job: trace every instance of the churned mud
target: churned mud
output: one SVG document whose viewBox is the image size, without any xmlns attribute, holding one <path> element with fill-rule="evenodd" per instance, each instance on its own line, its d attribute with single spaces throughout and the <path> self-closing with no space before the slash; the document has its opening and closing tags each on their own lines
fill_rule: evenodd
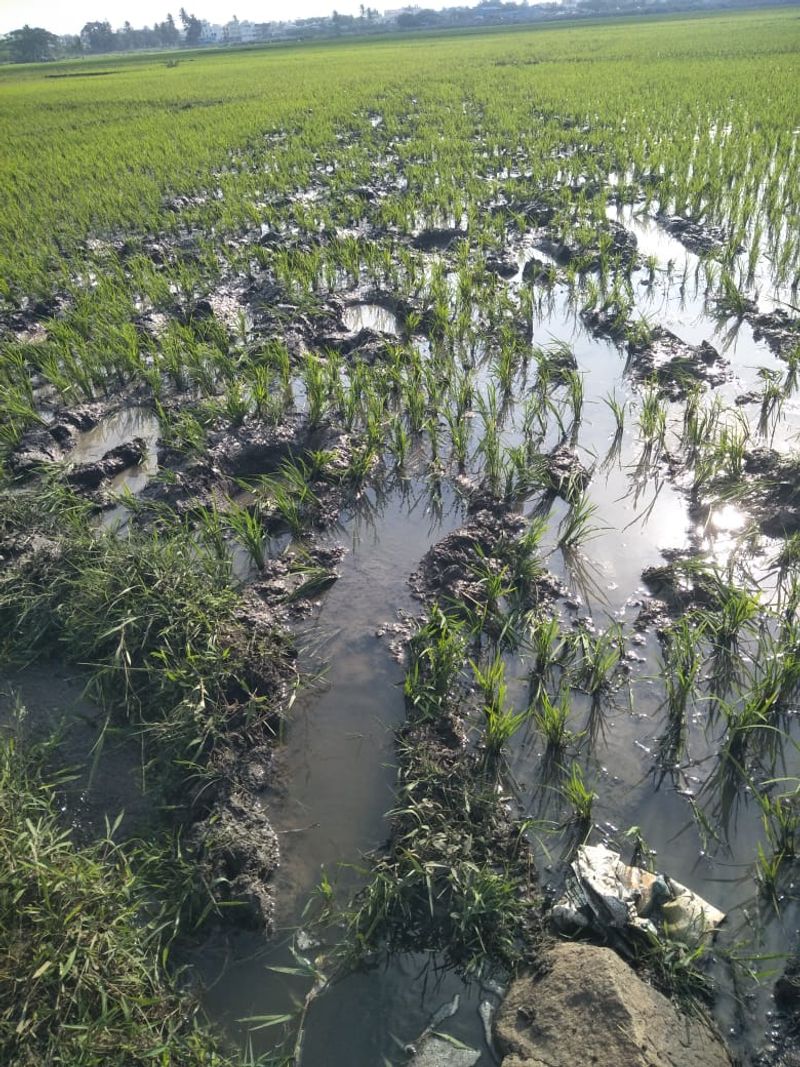
<svg viewBox="0 0 800 1067">
<path fill-rule="evenodd" d="M 237 601 L 219 637 L 240 666 L 225 720 L 202 772 L 165 787 L 164 808 L 214 897 L 218 919 L 192 964 L 208 983 L 207 1006 L 233 1033 L 270 1003 L 292 1015 L 294 999 L 325 987 L 303 1015 L 308 1065 L 401 1059 L 390 1023 L 410 1046 L 440 998 L 464 997 L 455 1031 L 492 1063 L 485 985 L 540 962 L 548 909 L 564 860 L 584 837 L 650 850 L 670 872 L 710 894 L 734 919 L 720 937 L 727 961 L 704 964 L 720 981 L 719 1020 L 751 1059 L 763 1036 L 770 992 L 738 994 L 742 977 L 729 960 L 751 917 L 753 864 L 777 811 L 758 805 L 792 769 L 794 676 L 781 677 L 779 719 L 786 750 L 746 748 L 752 727 L 741 721 L 771 650 L 788 662 L 793 631 L 773 646 L 796 604 L 787 584 L 800 518 L 793 374 L 799 322 L 794 311 L 713 294 L 697 258 L 719 256 L 730 240 L 720 228 L 647 204 L 614 202 L 593 227 L 564 227 L 555 187 L 536 199 L 500 196 L 490 213 L 503 224 L 496 241 L 477 247 L 472 221 L 458 217 L 401 228 L 378 213 L 398 183 L 379 168 L 376 179 L 350 191 L 364 210 L 357 227 L 306 232 L 288 219 L 237 232 L 220 279 L 136 308 L 136 336 L 161 355 L 176 323 L 196 345 L 191 372 L 176 366 L 90 402 L 70 402 L 38 383 L 37 418 L 9 452 L 10 491 L 21 502 L 57 487 L 86 509 L 93 537 L 160 537 L 179 528 L 183 543 L 214 554 Z M 167 207 L 184 229 L 86 249 L 127 263 L 143 254 L 156 274 L 196 254 L 200 235 L 190 224 L 202 195 L 171 197 Z M 1 532 L 0 565 L 32 585 L 59 573 L 64 531 L 34 524 Z M 90 788 L 136 823 L 147 796 L 112 784 L 142 773 L 148 759 L 130 762 L 130 735 Z M 33 346 L 71 310 L 65 294 L 3 315 L 3 334 Z M 84 783 L 103 731 L 127 736 L 122 709 L 102 721 L 89 715 L 75 755 Z M 385 248 L 407 271 L 370 275 L 341 251 L 357 240 Z M 313 972 L 338 956 L 332 930 L 359 948 L 357 968 L 329 989 Z M 752 926 L 761 952 L 782 949 L 783 934 L 760 898 Z M 325 202 L 327 174 L 319 160 L 306 188 L 272 209 Z M 31 716 L 48 718 L 40 674 L 21 675 L 18 691 Z M 340 249 L 302 291 L 285 265 Z M 314 930 L 305 903 L 336 892 L 350 902 Z M 776 992 L 786 1023 L 775 1045 L 793 1045 L 793 970 Z M 721 689 L 697 658 L 707 642 L 741 690 Z M 351 1035 L 353 1004 L 362 1006 L 364 1035 Z M 797 905 L 791 885 L 783 890 L 788 923 Z M 724 776 L 737 761 L 747 772 L 737 785 Z M 96 816 L 79 802 L 77 819 L 92 827 Z M 318 673 L 318 684 L 297 696 L 300 680 Z"/>
</svg>

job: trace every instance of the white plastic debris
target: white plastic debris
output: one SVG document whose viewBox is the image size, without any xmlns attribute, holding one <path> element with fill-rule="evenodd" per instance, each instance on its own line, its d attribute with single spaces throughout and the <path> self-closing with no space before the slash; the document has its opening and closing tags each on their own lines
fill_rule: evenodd
<svg viewBox="0 0 800 1067">
<path fill-rule="evenodd" d="M 555 925 L 562 930 L 588 929 L 603 934 L 640 930 L 657 936 L 662 933 L 669 938 L 693 946 L 710 937 L 726 916 L 686 887 L 665 876 L 626 865 L 615 851 L 599 846 L 580 846 L 571 865 L 571 872 L 563 895 L 553 908 L 552 915 Z"/>
</svg>

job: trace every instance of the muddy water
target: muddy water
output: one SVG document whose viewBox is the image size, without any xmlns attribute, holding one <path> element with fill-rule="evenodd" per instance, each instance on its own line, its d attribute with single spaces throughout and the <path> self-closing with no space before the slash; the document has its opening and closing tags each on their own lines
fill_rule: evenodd
<svg viewBox="0 0 800 1067">
<path fill-rule="evenodd" d="M 403 667 L 393 659 L 388 646 L 393 635 L 377 636 L 388 624 L 398 623 L 398 613 L 419 614 L 420 606 L 409 594 L 407 579 L 431 544 L 459 525 L 463 516 L 454 499 L 445 492 L 441 514 L 433 511 L 423 485 L 412 485 L 405 494 L 396 490 L 385 500 L 369 496 L 357 513 L 347 518 L 336 540 L 347 547 L 340 578 L 325 597 L 314 623 L 298 636 L 307 667 L 328 663 L 316 691 L 301 697 L 292 712 L 278 760 L 278 783 L 264 800 L 280 838 L 282 862 L 274 885 L 279 906 L 277 939 L 272 945 L 249 933 L 219 934 L 198 953 L 197 963 L 208 988 L 205 1005 L 212 1016 L 222 1020 L 233 1034 L 247 1032 L 242 1018 L 289 1011 L 308 991 L 309 981 L 268 970 L 272 967 L 298 966 L 289 949 L 294 931 L 302 925 L 302 909 L 324 872 L 343 895 L 362 883 L 361 861 L 364 853 L 386 841 L 395 779 L 393 731 L 404 720 Z M 306 1067 L 348 1067 L 352 1065 L 403 1061 L 402 1047 L 417 1038 L 441 1004 L 459 993 L 461 1008 L 442 1028 L 477 1047 L 483 1032 L 476 1008 L 487 993 L 476 986 L 468 989 L 451 973 L 435 974 L 434 962 L 422 957 L 401 957 L 385 968 L 348 977 L 320 998 L 310 1011 L 303 1062 Z M 269 1030 L 252 1034 L 256 1049 L 269 1049 L 275 1035 Z M 321 947 L 303 948 L 306 957 L 320 954 Z"/>
<path fill-rule="evenodd" d="M 138 495 L 158 472 L 158 443 L 160 432 L 160 424 L 154 413 L 146 408 L 131 406 L 122 409 L 104 418 L 93 428 L 79 434 L 68 458 L 70 463 L 77 465 L 93 463 L 100 460 L 111 450 L 140 437 L 145 443 L 145 454 L 142 462 L 126 469 L 104 482 L 104 486 L 111 494 L 127 492 Z M 129 518 L 129 512 L 124 504 L 116 504 L 100 513 L 98 525 L 104 528 L 123 530 Z"/>
<path fill-rule="evenodd" d="M 373 304 L 355 304 L 345 309 L 343 313 L 343 319 L 346 329 L 355 332 L 365 328 L 379 332 L 398 336 L 400 329 L 396 315 L 382 306 Z"/>
<path fill-rule="evenodd" d="M 126 407 L 102 420 L 93 428 L 79 434 L 73 448 L 69 454 L 69 462 L 76 465 L 93 463 L 102 459 L 109 451 L 138 437 L 145 442 L 145 456 L 142 462 L 121 472 L 106 483 L 111 493 L 126 489 L 135 494 L 141 491 L 158 470 L 157 445 L 160 429 L 158 420 L 152 411 L 138 407 Z"/>
<path fill-rule="evenodd" d="M 402 670 L 374 633 L 401 610 L 419 610 L 408 595 L 407 579 L 429 546 L 462 519 L 447 496 L 442 519 L 433 519 L 422 491 L 415 507 L 397 493 L 345 521 L 343 538 L 349 549 L 339 582 L 325 596 L 317 619 L 300 640 L 330 663 L 320 692 L 303 697 L 294 710 L 279 759 L 279 785 L 265 801 L 281 838 L 283 861 L 275 886 L 280 906 L 278 939 L 271 944 L 245 933 L 215 937 L 200 953 L 199 970 L 209 986 L 205 1004 L 238 1037 L 248 1030 L 244 1018 L 292 1011 L 307 993 L 311 980 L 268 969 L 297 965 L 289 946 L 302 921 L 302 908 L 324 871 L 344 891 L 360 884 L 359 856 L 385 839 L 395 777 L 392 731 L 403 719 Z M 780 914 L 755 905 L 752 866 L 761 833 L 757 814 L 746 793 L 731 817 L 727 841 L 705 841 L 691 812 L 718 746 L 719 732 L 700 704 L 689 726 L 687 766 L 676 783 L 653 775 L 654 755 L 664 720 L 657 639 L 651 634 L 628 645 L 633 654 L 631 682 L 604 703 L 593 723 L 596 738 L 590 757 L 582 750 L 587 782 L 596 792 L 594 835 L 619 846 L 625 830 L 636 825 L 655 854 L 658 867 L 693 888 L 730 915 L 718 942 L 723 949 L 770 953 L 784 950 L 800 917 L 790 906 Z M 643 472 L 637 426 L 642 394 L 624 374 L 625 357 L 613 344 L 593 338 L 584 328 L 566 291 L 558 289 L 534 321 L 532 342 L 545 346 L 555 339 L 570 344 L 584 382 L 585 400 L 577 447 L 585 466 L 596 468 L 588 492 L 596 532 L 580 549 L 578 569 L 554 547 L 565 506 L 556 501 L 549 520 L 547 564 L 579 594 L 572 616 L 591 614 L 598 627 L 615 618 L 628 628 L 639 607 L 642 569 L 662 561 L 662 552 L 702 542 L 724 563 L 746 518 L 732 506 L 723 507 L 701 531 L 690 520 L 685 496 L 657 465 Z M 435 981 L 428 960 L 395 958 L 386 969 L 350 976 L 315 1002 L 308 1016 L 303 1061 L 305 1067 L 406 1062 L 404 1046 L 418 1035 L 438 1007 L 459 992 L 460 1011 L 442 1028 L 484 1052 L 480 1064 L 493 1063 L 475 1010 L 487 991 L 465 988 L 452 974 Z M 746 325 L 712 318 L 697 284 L 699 261 L 653 222 L 623 210 L 618 218 L 636 233 L 641 253 L 657 257 L 654 278 L 645 269 L 633 276 L 638 312 L 692 344 L 710 340 L 731 364 L 732 380 L 719 391 L 727 402 L 758 385 L 758 368 L 777 370 L 782 366 Z M 562 819 L 554 781 L 543 779 L 541 743 L 531 726 L 517 734 L 509 748 L 511 777 L 522 809 L 536 821 Z M 769 999 L 768 987 L 739 998 L 727 968 L 719 966 L 722 994 L 716 1014 L 741 1051 L 760 1045 Z M 612 394 L 629 405 L 619 451 L 606 461 L 616 422 L 603 397 Z M 352 308 L 348 328 L 388 329 L 384 309 Z M 521 410 L 514 408 L 503 427 L 504 444 L 521 440 Z M 556 834 L 539 853 L 544 882 L 561 845 Z M 589 709 L 576 694 L 573 704 L 574 731 L 589 728 Z M 527 664 L 521 660 L 510 667 L 514 693 L 523 694 Z M 790 405 L 781 426 L 782 439 L 789 442 L 799 423 Z M 273 1031 L 254 1032 L 255 1047 L 269 1048 Z M 324 950 L 304 943 L 301 954 L 312 959 Z M 487 387 L 492 375 L 487 367 L 478 375 L 480 388 Z M 758 405 L 741 407 L 752 424 Z"/>
<path fill-rule="evenodd" d="M 57 746 L 59 770 L 67 773 L 58 790 L 61 812 L 79 839 L 95 840 L 104 834 L 106 817 L 112 823 L 119 814 L 123 816 L 116 839 L 146 833 L 159 817 L 147 792 L 141 749 L 133 738 L 120 736 L 111 726 L 103 712 L 86 695 L 87 678 L 75 669 L 71 669 L 58 662 L 46 662 L 23 669 L 5 672 L 0 679 L 0 730 L 12 732 L 28 741 L 49 743 L 53 737 Z"/>
</svg>

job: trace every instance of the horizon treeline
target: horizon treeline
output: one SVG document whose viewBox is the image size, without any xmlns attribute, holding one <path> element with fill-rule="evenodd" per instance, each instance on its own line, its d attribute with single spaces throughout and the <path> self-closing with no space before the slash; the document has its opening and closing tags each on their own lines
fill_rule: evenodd
<svg viewBox="0 0 800 1067">
<path fill-rule="evenodd" d="M 202 30 L 202 21 L 181 6 L 177 22 L 170 12 L 163 21 L 135 29 L 127 19 L 119 30 L 114 30 L 108 20 L 87 22 L 78 34 L 56 35 L 43 28 L 26 25 L 5 35 L 5 43 L 9 60 L 16 63 L 39 62 L 72 55 L 95 54 L 148 48 L 173 47 L 183 44 L 189 46 L 199 43 Z"/>
</svg>

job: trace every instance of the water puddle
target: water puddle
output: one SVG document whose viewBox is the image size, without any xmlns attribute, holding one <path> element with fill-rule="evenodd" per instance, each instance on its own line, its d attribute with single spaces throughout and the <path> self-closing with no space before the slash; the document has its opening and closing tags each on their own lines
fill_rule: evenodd
<svg viewBox="0 0 800 1067">
<path fill-rule="evenodd" d="M 733 503 L 715 506 L 702 524 L 690 514 L 687 495 L 669 473 L 660 450 L 648 455 L 638 426 L 646 390 L 627 374 L 624 349 L 592 335 L 582 322 L 574 296 L 560 285 L 534 309 L 531 341 L 534 346 L 568 345 L 583 387 L 582 419 L 571 445 L 592 477 L 584 494 L 591 513 L 591 533 L 575 554 L 558 549 L 558 532 L 570 509 L 557 498 L 547 518 L 546 563 L 572 589 L 579 612 L 600 628 L 618 621 L 626 632 L 630 681 L 596 707 L 577 691 L 572 698 L 573 730 L 594 739 L 590 754 L 581 749 L 587 782 L 596 793 L 593 834 L 620 848 L 624 831 L 638 825 L 661 870 L 687 884 L 730 915 L 719 944 L 733 948 L 743 933 L 763 952 L 780 951 L 797 910 L 785 907 L 781 919 L 753 915 L 752 865 L 762 833 L 757 805 L 743 801 L 732 814 L 728 840 L 710 844 L 693 812 L 721 742 L 700 702 L 689 714 L 686 757 L 676 775 L 656 777 L 654 767 L 665 715 L 663 692 L 657 683 L 663 652 L 654 633 L 635 637 L 631 625 L 647 592 L 641 581 L 644 568 L 664 562 L 664 553 L 698 547 L 722 565 L 729 562 L 749 517 Z M 291 941 L 303 922 L 302 909 L 323 874 L 337 884 L 342 897 L 363 883 L 362 855 L 385 842 L 395 780 L 393 730 L 404 720 L 403 670 L 374 633 L 401 611 L 420 613 L 406 583 L 430 545 L 462 522 L 462 516 L 447 492 L 438 515 L 420 485 L 417 498 L 367 496 L 364 508 L 343 524 L 351 547 L 314 623 L 302 635 L 300 643 L 323 654 L 329 665 L 319 694 L 299 699 L 277 758 L 278 781 L 265 802 L 282 844 L 282 865 L 275 881 L 279 932 L 274 943 L 242 932 L 216 935 L 201 951 L 199 967 L 209 987 L 205 1007 L 241 1038 L 248 1017 L 292 1012 L 308 991 L 309 980 L 268 969 L 297 966 Z M 313 1003 L 306 1020 L 303 1067 L 343 1067 L 352 1063 L 406 1063 L 406 1050 L 442 1002 L 459 993 L 462 1008 L 449 1022 L 448 1033 L 482 1051 L 481 1065 L 492 1063 L 476 1008 L 486 992 L 466 985 L 427 957 L 396 956 L 384 968 L 349 975 Z M 672 331 L 687 344 L 712 343 L 730 364 L 731 379 L 715 391 L 727 405 L 782 366 L 746 323 L 714 315 L 705 298 L 700 260 L 654 222 L 623 207 L 611 215 L 636 234 L 640 253 L 653 259 L 633 277 L 634 306 L 639 315 Z M 530 720 L 509 745 L 510 776 L 522 811 L 536 822 L 561 818 L 560 795 L 543 762 L 542 741 Z M 515 376 L 511 400 L 500 419 L 500 438 L 505 448 L 524 442 L 524 404 L 535 362 Z M 345 310 L 346 328 L 399 333 L 397 318 L 383 307 L 361 303 Z M 492 358 L 478 346 L 468 353 L 481 403 L 489 403 L 495 384 Z M 509 664 L 509 691 L 520 706 L 526 698 L 527 664 L 522 657 Z M 725 991 L 716 1013 L 723 1026 L 741 1028 L 741 1013 Z M 666 445 L 677 447 L 682 406 L 668 403 Z M 479 403 L 475 402 L 469 444 L 474 457 L 480 440 Z M 790 440 L 794 421 L 788 408 L 776 436 Z M 253 1033 L 255 1050 L 268 1050 L 273 1034 Z M 539 447 L 545 452 L 560 442 L 551 426 Z M 622 431 L 608 398 L 626 406 Z M 752 425 L 757 401 L 738 404 Z M 319 953 L 324 968 L 324 946 L 308 944 L 309 960 Z M 555 857 L 540 855 L 544 882 Z M 763 1014 L 769 993 L 764 988 L 755 995 Z M 722 991 L 731 989 L 729 974 L 720 973 Z M 521 269 L 510 288 L 526 286 Z M 536 513 L 536 496 L 524 512 Z"/>
<path fill-rule="evenodd" d="M 46 662 L 18 670 L 5 672 L 0 680 L 0 728 L 39 743 L 57 737 L 59 768 L 70 772 L 58 790 L 61 813 L 80 839 L 101 836 L 105 833 L 107 817 L 112 823 L 119 814 L 124 814 L 116 839 L 147 831 L 159 817 L 153 810 L 152 798 L 146 789 L 141 750 L 135 738 L 119 736 L 101 709 L 86 696 L 87 678 L 57 662 Z"/>
<path fill-rule="evenodd" d="M 159 422 L 153 412 L 141 407 L 129 407 L 121 410 L 100 421 L 95 427 L 79 434 L 73 448 L 69 454 L 69 462 L 77 466 L 99 462 L 109 452 L 138 438 L 144 442 L 145 452 L 142 462 L 131 466 L 107 480 L 107 487 L 113 492 L 118 492 L 125 488 L 135 494 L 141 491 L 158 469 L 157 445 L 160 432 Z"/>
<path fill-rule="evenodd" d="M 648 389 L 627 372 L 625 347 L 595 337 L 582 323 L 575 294 L 560 286 L 534 304 L 530 342 L 538 348 L 566 345 L 582 387 L 582 414 L 570 444 L 591 478 L 584 492 L 591 527 L 578 552 L 557 547 L 569 505 L 557 498 L 547 515 L 546 564 L 571 590 L 569 608 L 600 629 L 615 621 L 623 627 L 631 678 L 596 706 L 578 691 L 571 694 L 571 723 L 589 787 L 596 792 L 593 835 L 622 848 L 624 831 L 638 826 L 660 868 L 730 914 L 719 944 L 732 948 L 743 934 L 762 951 L 780 950 L 798 915 L 786 906 L 780 920 L 753 913 L 753 862 L 762 833 L 758 806 L 745 796 L 732 814 L 727 840 L 709 841 L 695 812 L 707 801 L 702 792 L 721 744 L 719 723 L 711 722 L 703 694 L 687 715 L 686 757 L 674 774 L 657 776 L 654 769 L 665 718 L 664 692 L 658 682 L 663 651 L 655 634 L 635 635 L 632 624 L 646 594 L 641 572 L 664 561 L 664 554 L 698 547 L 721 565 L 729 563 L 749 520 L 735 503 L 716 504 L 701 524 L 666 461 L 668 448 L 679 449 L 683 404 L 665 401 L 665 436 L 656 450 L 646 448 L 639 423 Z M 295 936 L 304 924 L 303 909 L 323 877 L 335 884 L 341 900 L 365 881 L 364 854 L 386 842 L 396 776 L 393 732 L 404 720 L 403 669 L 376 633 L 403 613 L 418 615 L 422 607 L 409 596 L 408 579 L 430 546 L 463 522 L 463 512 L 445 482 L 438 503 L 420 481 L 382 496 L 371 489 L 333 538 L 347 547 L 338 580 L 325 595 L 313 621 L 296 634 L 305 666 L 328 665 L 318 684 L 298 699 L 275 757 L 276 775 L 264 801 L 281 844 L 281 865 L 274 881 L 278 933 L 272 942 L 246 931 L 217 931 L 191 960 L 206 987 L 205 1007 L 240 1043 L 248 1032 L 247 1018 L 295 1012 L 310 988 L 310 978 L 286 973 L 297 965 Z M 396 956 L 385 967 L 347 976 L 313 1003 L 306 1020 L 303 1067 L 348 1067 L 353 1063 L 404 1063 L 406 1050 L 443 1002 L 459 994 L 461 1007 L 444 1029 L 482 1052 L 481 1065 L 494 1062 L 485 1045 L 477 1008 L 486 992 L 466 985 L 427 957 Z M 693 346 L 712 343 L 729 363 L 730 379 L 709 393 L 729 405 L 784 367 L 745 322 L 714 314 L 706 298 L 701 260 L 649 217 L 616 207 L 609 215 L 634 233 L 646 265 L 632 277 L 634 311 Z M 541 739 L 530 719 L 509 744 L 510 778 L 521 809 L 535 822 L 563 818 L 563 798 L 544 763 Z M 470 464 L 478 465 L 482 413 L 497 394 L 496 366 L 472 316 L 477 341 L 462 356 L 476 387 L 467 452 Z M 525 442 L 525 402 L 537 371 L 535 358 L 514 374 L 510 398 L 499 419 L 498 438 L 505 449 Z M 398 317 L 380 305 L 361 303 L 344 310 L 345 328 L 400 335 Z M 511 698 L 523 705 L 530 666 L 522 654 L 507 665 Z M 721 1001 L 717 1016 L 725 1026 L 741 1025 L 733 997 Z M 789 403 L 773 433 L 789 442 L 796 422 Z M 538 447 L 544 454 L 568 436 L 550 422 Z M 257 1029 L 251 1036 L 256 1053 L 270 1049 L 276 1033 Z M 306 941 L 303 956 L 324 966 L 325 946 Z M 243 582 L 252 577 L 252 566 L 238 553 L 233 570 Z M 753 429 L 759 403 L 753 399 L 737 405 Z M 554 856 L 539 855 L 545 882 L 562 842 L 554 836 Z M 443 273 L 451 301 L 459 299 L 455 275 Z M 540 495 L 532 494 L 522 511 L 534 516 Z M 508 285 L 513 292 L 528 285 L 521 271 Z M 625 406 L 623 428 L 608 399 Z M 112 446 L 107 439 L 97 446 L 100 456 Z"/>
<path fill-rule="evenodd" d="M 326 595 L 314 623 L 297 636 L 309 669 L 322 660 L 328 665 L 315 690 L 300 697 L 292 711 L 283 747 L 277 751 L 277 782 L 265 801 L 281 844 L 281 865 L 275 879 L 279 931 L 275 941 L 265 945 L 263 937 L 242 932 L 216 935 L 199 953 L 196 962 L 208 986 L 206 1009 L 237 1034 L 243 1017 L 292 1011 L 295 998 L 308 992 L 308 980 L 289 981 L 268 967 L 297 966 L 290 949 L 292 931 L 302 923 L 302 910 L 324 872 L 343 896 L 363 882 L 362 856 L 386 841 L 395 779 L 393 731 L 404 721 L 403 670 L 377 633 L 398 620 L 398 613 L 419 614 L 421 605 L 411 597 L 407 580 L 430 545 L 463 522 L 460 507 L 448 492 L 434 508 L 423 485 L 411 485 L 405 493 L 396 491 L 384 499 L 369 493 L 335 539 L 349 549 L 340 566 L 341 576 Z M 480 990 L 469 993 L 455 976 L 444 974 L 436 982 L 424 959 L 397 958 L 384 968 L 346 978 L 317 1001 L 309 1017 L 304 1067 L 348 1067 L 353 1063 L 380 1062 L 380 1056 L 405 1059 L 393 1034 L 412 1042 L 441 1002 L 460 992 L 468 1005 Z M 482 1032 L 476 1010 L 453 1019 L 455 1035 L 460 1027 L 474 1044 Z M 268 1049 L 274 1033 L 253 1034 L 257 1048 Z M 356 1004 L 362 1024 L 354 1030 L 352 1023 Z"/>
<path fill-rule="evenodd" d="M 355 304 L 345 309 L 343 313 L 343 319 L 345 327 L 348 331 L 356 332 L 366 328 L 378 332 L 397 336 L 400 332 L 399 322 L 395 314 L 380 305 L 370 304 Z"/>
</svg>

